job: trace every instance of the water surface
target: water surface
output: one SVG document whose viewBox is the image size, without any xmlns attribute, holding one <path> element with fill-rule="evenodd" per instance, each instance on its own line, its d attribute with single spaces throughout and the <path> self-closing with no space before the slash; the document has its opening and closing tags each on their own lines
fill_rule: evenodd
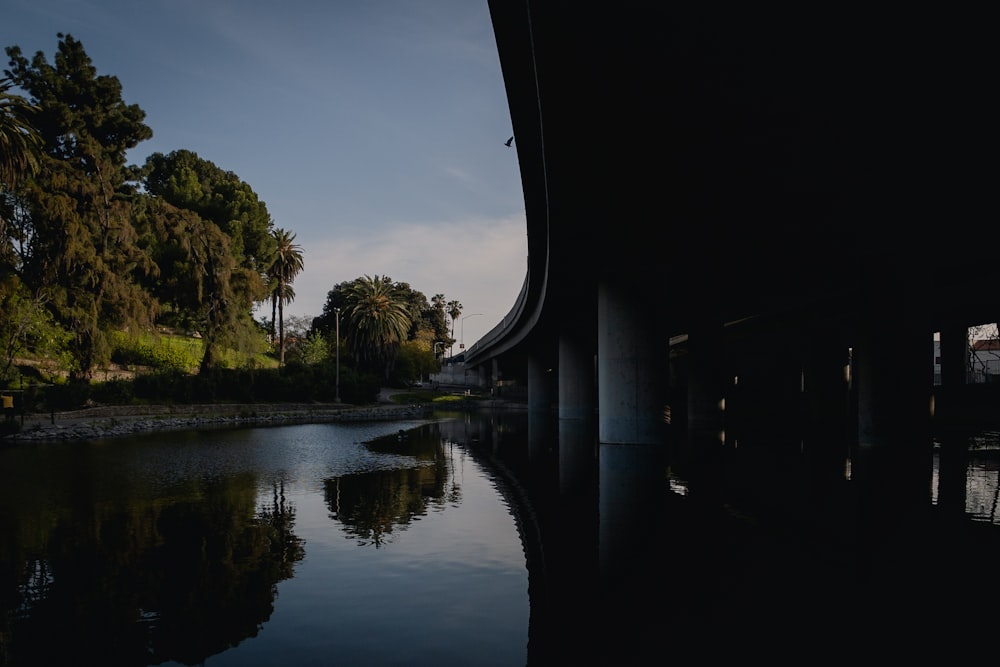
<svg viewBox="0 0 1000 667">
<path fill-rule="evenodd" d="M 524 665 L 527 661 L 529 602 L 525 558 L 516 523 L 489 473 L 460 447 L 446 444 L 436 423 L 397 422 L 380 424 L 324 424 L 179 432 L 87 442 L 24 445 L 0 451 L 0 540 L 2 632 L 0 642 L 9 664 L 254 665 Z"/>
</svg>

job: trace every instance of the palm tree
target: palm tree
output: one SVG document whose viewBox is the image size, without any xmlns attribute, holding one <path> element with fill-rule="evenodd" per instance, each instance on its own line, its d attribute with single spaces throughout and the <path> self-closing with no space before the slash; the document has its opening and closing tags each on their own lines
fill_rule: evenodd
<svg viewBox="0 0 1000 667">
<path fill-rule="evenodd" d="M 447 313 L 452 320 L 450 337 L 454 340 L 454 326 L 455 322 L 461 314 L 463 306 L 458 300 L 452 300 L 447 303 Z"/>
<path fill-rule="evenodd" d="M 412 323 L 405 294 L 398 290 L 388 277 L 365 275 L 347 287 L 345 296 L 347 303 L 345 312 L 352 333 L 349 339 L 350 347 L 357 358 L 382 363 L 385 377 L 389 377 L 399 344 L 405 341 Z"/>
<path fill-rule="evenodd" d="M 279 347 L 279 363 L 284 364 L 285 344 L 283 322 L 283 304 L 293 301 L 295 295 L 291 285 L 304 266 L 302 247 L 294 243 L 296 235 L 284 229 L 276 228 L 271 232 L 276 245 L 267 273 L 271 286 L 272 314 L 272 330 L 275 322 L 275 309 L 277 309 L 278 335 Z"/>
<path fill-rule="evenodd" d="M 12 190 L 19 186 L 26 176 L 37 171 L 39 167 L 39 158 L 42 141 L 30 118 L 39 109 L 22 97 L 9 92 L 13 85 L 11 81 L 5 78 L 0 80 L 0 187 Z"/>
</svg>

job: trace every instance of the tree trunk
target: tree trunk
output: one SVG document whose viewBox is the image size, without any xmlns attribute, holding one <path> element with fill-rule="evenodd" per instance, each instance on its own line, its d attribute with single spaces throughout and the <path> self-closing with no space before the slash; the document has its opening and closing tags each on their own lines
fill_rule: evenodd
<svg viewBox="0 0 1000 667">
<path fill-rule="evenodd" d="M 283 325 L 283 299 L 279 295 L 278 304 L 279 341 L 279 361 L 280 365 L 284 365 L 285 357 L 284 353 L 285 351 L 285 345 Z"/>
</svg>

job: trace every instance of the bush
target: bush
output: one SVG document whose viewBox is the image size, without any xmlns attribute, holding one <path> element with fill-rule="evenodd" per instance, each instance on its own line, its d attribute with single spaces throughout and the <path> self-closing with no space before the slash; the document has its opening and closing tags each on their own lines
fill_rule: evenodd
<svg viewBox="0 0 1000 667">
<path fill-rule="evenodd" d="M 117 379 L 106 382 L 95 384 L 91 386 L 91 398 L 101 404 L 125 405 L 129 405 L 133 403 L 135 398 L 134 393 L 134 381 Z"/>
<path fill-rule="evenodd" d="M 155 337 L 151 335 L 129 336 L 120 332 L 113 336 L 113 348 L 111 360 L 123 366 L 134 365 L 149 366 L 158 370 L 190 372 L 197 369 L 200 362 L 201 350 L 201 341 L 174 336 L 168 337 Z"/>
</svg>

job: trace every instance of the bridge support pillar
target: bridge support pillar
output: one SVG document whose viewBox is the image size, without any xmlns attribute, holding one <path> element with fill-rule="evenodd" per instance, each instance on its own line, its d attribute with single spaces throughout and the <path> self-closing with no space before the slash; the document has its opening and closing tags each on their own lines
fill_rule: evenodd
<svg viewBox="0 0 1000 667">
<path fill-rule="evenodd" d="M 703 327 L 691 332 L 688 338 L 687 383 L 687 428 L 688 436 L 691 441 L 708 444 L 721 442 L 723 437 L 724 421 L 723 416 L 726 374 L 725 369 L 722 325 Z"/>
<path fill-rule="evenodd" d="M 901 309 L 871 309 L 861 323 L 855 351 L 855 378 L 857 386 L 858 418 L 857 456 L 852 459 L 852 478 L 859 484 L 867 518 L 876 532 L 885 528 L 881 523 L 896 520 L 905 515 L 905 510 L 923 507 L 930 504 L 932 449 L 930 433 L 930 404 L 932 385 L 933 338 L 930 329 Z"/>
<path fill-rule="evenodd" d="M 558 411 L 560 419 L 590 419 L 594 416 L 596 404 L 595 360 L 593 347 L 585 343 L 582 336 L 564 332 L 559 340 L 558 385 Z"/>
<path fill-rule="evenodd" d="M 860 448 L 888 450 L 913 450 L 928 434 L 932 375 L 933 341 L 929 333 L 922 330 L 900 330 L 900 324 L 883 323 L 884 330 L 879 330 L 878 324 L 865 326 L 856 347 L 856 378 L 858 389 L 858 437 Z"/>
<path fill-rule="evenodd" d="M 599 447 L 598 483 L 599 493 L 599 562 L 602 579 L 607 583 L 612 583 L 629 569 L 634 568 L 651 554 L 650 545 L 657 543 L 659 521 L 654 517 L 662 509 L 663 448 L 657 445 L 625 445 L 601 443 Z"/>
<path fill-rule="evenodd" d="M 577 494 L 586 483 L 585 471 L 594 463 L 595 452 L 594 432 L 596 408 L 596 365 L 593 333 L 595 313 L 592 308 L 588 317 L 578 319 L 577 325 L 561 333 L 558 348 L 558 417 L 559 467 L 560 489 L 565 494 Z"/>
<path fill-rule="evenodd" d="M 803 369 L 803 449 L 809 469 L 813 477 L 812 487 L 818 491 L 836 483 L 843 481 L 855 434 L 849 426 L 853 424 L 848 370 L 850 362 L 850 347 L 838 331 L 831 331 L 829 325 L 821 325 L 807 330 Z"/>
<path fill-rule="evenodd" d="M 961 410 L 961 404 L 965 396 L 969 358 L 969 338 L 968 327 L 963 323 L 956 323 L 942 329 L 940 333 L 941 385 L 935 389 L 935 415 L 947 419 L 957 416 Z"/>
<path fill-rule="evenodd" d="M 552 386 L 555 381 L 553 369 L 548 368 L 544 360 L 532 354 L 528 359 L 527 369 L 528 377 L 528 412 L 550 412 L 554 391 Z"/>
<path fill-rule="evenodd" d="M 651 304 L 632 289 L 617 289 L 602 283 L 598 293 L 598 400 L 599 442 L 604 443 L 627 444 L 664 444 L 666 432 L 665 415 L 669 392 L 668 339 L 658 330 L 657 319 L 658 306 Z"/>
<path fill-rule="evenodd" d="M 944 512 L 961 517 L 965 512 L 967 497 L 967 479 L 970 436 L 967 429 L 959 426 L 965 413 L 963 403 L 968 400 L 969 331 L 964 322 L 956 322 L 942 328 L 940 332 L 940 365 L 941 369 L 940 386 L 935 387 L 934 417 L 943 421 L 946 426 L 939 454 L 938 477 L 938 505 Z"/>
</svg>

